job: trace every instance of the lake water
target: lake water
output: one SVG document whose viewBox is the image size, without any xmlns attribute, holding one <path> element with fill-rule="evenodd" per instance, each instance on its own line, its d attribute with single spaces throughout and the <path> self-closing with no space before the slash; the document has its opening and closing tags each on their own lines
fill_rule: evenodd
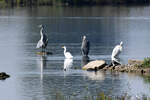
<svg viewBox="0 0 150 100">
<path fill-rule="evenodd" d="M 89 56 L 90 60 L 102 59 L 107 61 L 109 64 L 110 60 L 111 54 L 113 47 L 118 44 L 122 41 L 124 42 L 123 48 L 123 52 L 121 53 L 120 58 L 123 64 L 127 63 L 128 59 L 143 59 L 150 56 L 150 11 L 149 13 L 150 7 L 148 6 L 144 7 L 123 7 L 104 6 L 100 7 L 48 7 L 26 8 L 0 9 L 0 56 L 0 71 L 5 72 L 11 75 L 11 77 L 3 81 L 0 81 L 0 93 L 3 100 L 23 100 L 57 100 L 56 96 L 61 97 L 62 95 L 66 98 L 68 98 L 84 100 L 86 95 L 90 95 L 95 96 L 100 93 L 103 92 L 108 95 L 115 96 L 121 96 L 127 93 L 130 97 L 130 95 L 134 98 L 138 96 L 146 95 L 150 97 L 150 81 L 148 81 L 148 77 L 144 77 L 140 75 L 123 73 L 99 72 L 92 72 L 82 71 L 81 68 L 86 61 L 81 55 L 80 49 L 81 43 L 81 36 L 86 35 L 91 44 L 90 52 Z M 36 52 L 41 51 L 36 49 L 36 45 L 40 37 L 38 25 L 43 23 L 45 26 L 45 33 L 47 33 L 49 40 L 49 42 L 47 50 L 53 53 L 53 55 L 43 56 L 37 55 Z M 69 61 L 65 60 L 62 47 L 64 45 L 66 46 L 68 51 L 71 52 L 74 57 L 73 61 Z M 67 72 L 62 71 L 64 66 L 73 66 L 66 71 Z"/>
</svg>

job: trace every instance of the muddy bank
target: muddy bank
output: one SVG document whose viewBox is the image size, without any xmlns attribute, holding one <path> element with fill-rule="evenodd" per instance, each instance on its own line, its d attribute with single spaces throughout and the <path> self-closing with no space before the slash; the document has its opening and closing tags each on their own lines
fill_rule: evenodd
<svg viewBox="0 0 150 100">
<path fill-rule="evenodd" d="M 150 74 L 150 68 L 146 67 L 142 67 L 143 61 L 141 60 L 128 60 L 128 64 L 124 65 L 110 66 L 106 66 L 101 69 L 102 70 L 106 71 L 107 70 L 115 71 L 122 72 L 131 72 L 145 74 Z"/>
<path fill-rule="evenodd" d="M 113 71 L 124 72 L 131 72 L 145 74 L 150 74 L 150 68 L 139 68 L 135 66 L 125 65 L 117 65 L 119 66 L 114 66 L 108 67 L 110 66 L 105 66 L 105 67 L 100 70 L 102 70 L 106 71 L 107 70 Z"/>
</svg>

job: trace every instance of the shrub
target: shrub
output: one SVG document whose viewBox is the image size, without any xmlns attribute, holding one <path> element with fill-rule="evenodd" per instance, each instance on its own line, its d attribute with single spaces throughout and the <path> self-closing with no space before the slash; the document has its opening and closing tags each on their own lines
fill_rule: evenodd
<svg viewBox="0 0 150 100">
<path fill-rule="evenodd" d="M 150 68 L 150 57 L 146 58 L 145 58 L 142 64 L 142 67 Z"/>
</svg>

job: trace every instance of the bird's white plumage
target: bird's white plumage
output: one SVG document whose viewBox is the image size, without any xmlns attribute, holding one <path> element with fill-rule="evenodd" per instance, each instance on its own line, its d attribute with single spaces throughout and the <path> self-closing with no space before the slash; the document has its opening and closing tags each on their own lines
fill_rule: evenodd
<svg viewBox="0 0 150 100">
<path fill-rule="evenodd" d="M 74 58 L 73 57 L 71 53 L 70 52 L 66 52 L 66 47 L 65 46 L 61 47 L 64 48 L 64 52 L 65 58 L 70 59 Z"/>
<path fill-rule="evenodd" d="M 64 70 L 66 70 L 72 67 L 73 61 L 73 59 L 65 59 L 64 62 Z"/>
<path fill-rule="evenodd" d="M 115 45 L 115 49 L 114 47 L 112 54 L 112 57 L 117 57 L 120 53 L 122 50 L 122 46 L 118 45 L 116 47 Z"/>
<path fill-rule="evenodd" d="M 40 39 L 37 44 L 36 48 L 41 48 L 43 44 L 43 41 Z"/>
<path fill-rule="evenodd" d="M 67 52 L 63 55 L 65 55 L 65 57 L 69 59 L 69 58 L 73 58 L 73 57 L 70 52 Z"/>
<path fill-rule="evenodd" d="M 121 41 L 120 45 L 115 46 L 115 47 L 112 52 L 111 60 L 114 61 L 118 62 L 119 63 L 120 63 L 117 58 L 121 52 L 122 50 L 123 41 L 122 43 Z"/>
</svg>

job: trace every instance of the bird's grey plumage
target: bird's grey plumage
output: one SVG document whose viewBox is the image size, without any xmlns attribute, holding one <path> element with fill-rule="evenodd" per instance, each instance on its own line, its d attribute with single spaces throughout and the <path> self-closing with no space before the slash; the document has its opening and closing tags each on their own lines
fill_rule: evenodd
<svg viewBox="0 0 150 100">
<path fill-rule="evenodd" d="M 83 56 L 88 56 L 89 51 L 90 47 L 90 43 L 86 38 L 86 36 L 83 36 L 82 44 L 81 47 L 81 51 Z"/>
<path fill-rule="evenodd" d="M 44 33 L 43 36 L 43 44 L 44 42 L 43 48 L 46 48 L 48 43 L 48 39 L 46 35 Z"/>
<path fill-rule="evenodd" d="M 46 48 L 48 43 L 48 39 L 46 35 L 46 34 L 43 33 L 43 29 L 44 29 L 43 25 L 38 26 L 42 29 L 40 31 L 41 37 L 42 38 L 38 41 L 37 46 L 36 48 L 40 48 L 45 49 Z"/>
</svg>

